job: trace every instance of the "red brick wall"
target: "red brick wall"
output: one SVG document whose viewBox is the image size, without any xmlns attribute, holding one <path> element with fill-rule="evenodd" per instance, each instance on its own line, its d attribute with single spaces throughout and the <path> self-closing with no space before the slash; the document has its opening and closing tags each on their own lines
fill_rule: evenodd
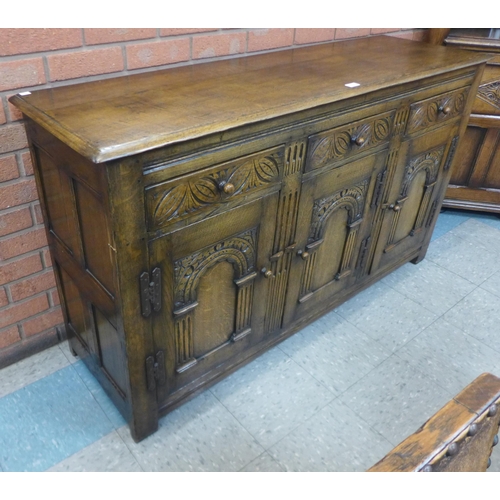
<svg viewBox="0 0 500 500">
<path fill-rule="evenodd" d="M 17 92 L 140 72 L 148 69 L 196 63 L 200 61 L 321 42 L 387 33 L 393 36 L 423 40 L 427 33 L 421 29 L 303 29 L 169 29 L 10 29 L 0 29 L 0 366 L 8 364 L 54 344 L 64 337 L 63 321 L 50 260 L 26 138 L 20 114 L 8 101 L 8 97 Z"/>
</svg>

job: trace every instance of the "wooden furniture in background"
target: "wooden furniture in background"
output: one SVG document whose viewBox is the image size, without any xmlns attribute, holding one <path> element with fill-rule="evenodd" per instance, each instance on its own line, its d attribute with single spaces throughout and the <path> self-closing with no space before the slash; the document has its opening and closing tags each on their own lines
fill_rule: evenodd
<svg viewBox="0 0 500 500">
<path fill-rule="evenodd" d="M 491 57 L 486 66 L 472 109 L 468 127 L 463 140 L 457 153 L 448 189 L 442 206 L 500 213 L 500 29 L 452 29 L 443 41 L 447 45 L 487 54 Z"/>
<path fill-rule="evenodd" d="M 368 470 L 368 472 L 484 472 L 490 466 L 492 447 L 497 445 L 500 420 L 500 379 L 486 372 L 477 378 L 433 416 L 424 425 L 395 448 L 380 461 Z"/>
<path fill-rule="evenodd" d="M 406 262 L 424 258 L 448 180 L 454 152 L 462 135 L 486 58 L 482 55 L 389 37 L 376 37 L 285 51 L 51 89 L 10 98 L 24 113 L 48 237 L 72 348 L 86 362 L 130 424 L 133 437 L 138 441 L 156 430 L 159 417 Z"/>
</svg>

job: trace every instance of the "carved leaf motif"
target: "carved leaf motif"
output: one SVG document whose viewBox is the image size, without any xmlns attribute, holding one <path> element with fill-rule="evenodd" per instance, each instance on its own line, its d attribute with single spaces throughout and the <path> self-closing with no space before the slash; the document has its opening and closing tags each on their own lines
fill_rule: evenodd
<svg viewBox="0 0 500 500">
<path fill-rule="evenodd" d="M 161 223 L 169 220 L 175 217 L 179 213 L 179 208 L 183 205 L 188 187 L 187 185 L 178 185 L 169 190 L 158 204 L 155 211 L 154 216 L 155 220 Z"/>
<path fill-rule="evenodd" d="M 263 182 L 270 182 L 279 175 L 278 165 L 273 159 L 269 157 L 265 157 L 257 161 L 256 168 L 257 175 L 261 178 Z"/>
<path fill-rule="evenodd" d="M 207 178 L 201 178 L 193 184 L 190 183 L 190 188 L 195 198 L 200 204 L 205 203 L 212 203 L 216 201 L 220 198 L 220 193 L 218 187 L 216 183 L 213 179 Z"/>
<path fill-rule="evenodd" d="M 248 191 L 248 190 L 273 181 L 279 176 L 278 166 L 275 160 L 271 157 L 266 157 L 246 162 L 239 166 L 229 175 L 228 182 L 231 182 L 235 187 L 235 194 L 238 193 Z"/>
<path fill-rule="evenodd" d="M 492 82 L 487 84 L 481 85 L 478 90 L 478 97 L 487 102 L 495 107 L 500 108 L 500 81 L 495 81 L 497 82 Z"/>
<path fill-rule="evenodd" d="M 385 115 L 357 125 L 353 125 L 312 136 L 310 147 L 311 151 L 309 161 L 313 168 L 318 168 L 326 164 L 331 161 L 339 160 L 362 149 L 366 149 L 377 145 L 388 138 L 391 132 L 391 125 L 394 111 Z M 353 139 L 362 138 L 364 141 L 353 145 Z"/>
<path fill-rule="evenodd" d="M 411 133 L 435 124 L 441 121 L 452 118 L 460 114 L 464 108 L 468 89 L 464 89 L 443 97 L 430 99 L 426 101 L 416 103 L 411 106 L 411 113 L 408 122 L 408 129 L 407 133 Z M 450 108 L 448 112 L 442 115 L 441 111 L 446 108 Z"/>
<path fill-rule="evenodd" d="M 279 179 L 279 161 L 281 157 L 280 153 L 275 153 L 267 156 L 255 157 L 242 163 L 232 164 L 228 167 L 194 180 L 182 182 L 163 193 L 160 200 L 153 209 L 153 219 L 155 225 L 160 225 L 175 219 L 179 219 L 193 212 L 213 204 L 228 200 L 238 194 L 261 186 Z M 227 195 L 222 193 L 219 187 L 221 181 L 230 182 L 235 186 L 234 193 Z"/>
</svg>

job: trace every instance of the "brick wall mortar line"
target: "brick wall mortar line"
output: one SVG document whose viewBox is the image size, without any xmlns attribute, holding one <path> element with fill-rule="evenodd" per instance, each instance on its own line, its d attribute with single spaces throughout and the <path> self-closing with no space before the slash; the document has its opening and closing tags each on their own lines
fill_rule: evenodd
<svg viewBox="0 0 500 500">
<path fill-rule="evenodd" d="M 35 255 L 37 253 L 41 254 L 42 251 L 49 248 L 48 246 L 45 246 L 40 248 L 32 250 L 28 252 L 17 255 L 14 256 L 8 259 L 2 260 L 0 260 L 0 267 L 4 265 L 15 263 L 17 258 L 19 258 L 18 260 Z M 40 255 L 41 259 L 42 265 L 44 265 L 44 262 L 43 255 Z M 49 266 L 45 268 L 48 269 L 53 267 Z"/>
<path fill-rule="evenodd" d="M 62 324 L 53 326 L 54 327 L 49 327 L 48 329 L 44 330 L 43 331 L 31 336 L 25 336 L 24 331 L 23 332 L 21 336 L 20 334 L 21 340 L 28 340 L 34 339 L 39 336 L 41 336 L 53 329 L 56 330 L 56 336 L 57 334 L 57 328 L 61 326 L 65 327 L 64 326 L 63 322 Z M 20 332 L 21 334 L 21 330 L 23 330 L 21 325 L 18 325 L 19 334 Z"/>
<path fill-rule="evenodd" d="M 16 307 L 23 306 L 23 304 L 43 296 L 43 295 L 47 295 L 47 291 L 43 291 L 38 293 L 31 296 L 25 298 L 21 300 L 9 303 L 8 305 L 0 309 L 3 311 L 10 307 L 14 306 Z M 11 324 L 17 324 L 29 318 L 35 317 L 50 310 L 50 306 L 49 308 L 42 311 L 19 321 L 15 322 Z M 47 298 L 47 303 L 49 303 L 48 296 Z M 10 325 L 5 325 L 8 326 Z"/>
<path fill-rule="evenodd" d="M 13 285 L 15 285 L 24 281 L 28 279 L 35 278 L 53 270 L 52 266 L 51 268 L 44 268 L 40 270 L 28 275 L 9 282 L 2 285 L 0 286 L 3 286 L 7 288 Z M 31 295 L 30 298 L 38 295 L 42 293 L 46 293 L 57 288 L 53 287 L 36 294 Z M 20 300 L 16 301 L 14 303 L 18 303 L 22 301 Z"/>
<path fill-rule="evenodd" d="M 30 205 L 31 204 L 23 204 L 24 206 L 18 205 L 20 206 L 15 206 L 7 208 L 0 210 L 0 216 L 2 216 L 10 214 L 15 212 L 18 210 L 22 210 L 27 208 L 30 209 Z M 10 234 L 16 234 L 14 233 L 10 233 L 0 237 L 0 240 L 6 237 L 10 236 Z M 34 221 L 32 211 L 30 210 L 30 214 L 32 218 L 32 221 Z M 33 222 L 33 223 L 32 227 L 36 225 L 40 225 Z M 1 188 L 1 183 L 0 186 Z"/>
</svg>

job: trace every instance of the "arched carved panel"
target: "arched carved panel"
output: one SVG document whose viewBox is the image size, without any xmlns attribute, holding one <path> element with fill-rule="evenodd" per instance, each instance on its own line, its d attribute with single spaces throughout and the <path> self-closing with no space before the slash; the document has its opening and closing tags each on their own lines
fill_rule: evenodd
<svg viewBox="0 0 500 500">
<path fill-rule="evenodd" d="M 328 197 L 318 200 L 314 202 L 312 218 L 308 242 L 310 243 L 321 239 L 323 235 L 324 226 L 327 220 L 335 210 L 345 208 L 348 212 L 348 224 L 350 225 L 362 217 L 366 199 L 366 194 L 370 180 L 366 179 L 361 183 L 352 187 L 342 190 Z"/>
<path fill-rule="evenodd" d="M 352 273 L 355 261 L 354 254 L 359 226 L 361 225 L 369 183 L 368 178 L 358 184 L 335 193 L 330 196 L 314 202 L 308 241 L 306 249 L 310 255 L 305 263 L 301 286 L 300 297 L 299 301 L 307 300 L 311 295 L 313 291 L 314 276 L 316 269 L 318 249 L 322 243 L 327 220 L 338 210 L 346 209 L 347 213 L 346 234 L 341 253 L 340 265 L 333 279 L 338 280 L 344 278 Z"/>
<path fill-rule="evenodd" d="M 235 271 L 235 280 L 240 279 L 255 270 L 256 245 L 256 228 L 219 242 L 182 259 L 175 261 L 174 265 L 175 287 L 175 305 L 176 309 L 184 307 L 195 302 L 197 286 L 201 277 L 207 270 L 218 262 L 224 260 L 233 264 Z"/>
<path fill-rule="evenodd" d="M 387 245 L 385 252 L 390 251 L 396 244 L 407 236 L 412 236 L 418 230 L 424 226 L 430 202 L 437 180 L 445 149 L 445 144 L 428 151 L 420 154 L 410 159 L 405 169 L 399 197 L 395 204 L 400 208 L 394 212 Z M 425 172 L 425 179 L 421 199 L 416 217 L 411 231 L 402 238 L 397 237 L 399 223 L 404 211 L 404 206 L 413 182 L 421 172 Z"/>
<path fill-rule="evenodd" d="M 197 331 L 195 308 L 198 306 L 197 297 L 198 286 L 203 276 L 218 263 L 227 262 L 231 264 L 233 269 L 233 282 L 236 289 L 236 303 L 234 321 L 234 330 L 228 341 L 214 348 L 214 352 L 222 346 L 239 340 L 250 333 L 251 316 L 253 297 L 253 284 L 255 277 L 257 227 L 245 232 L 220 241 L 174 262 L 174 302 L 176 359 L 176 371 L 180 373 L 195 365 L 198 361 L 195 356 L 195 346 L 193 338 L 195 334 L 204 335 L 203 331 Z M 212 353 L 204 353 L 204 357 Z"/>
</svg>

